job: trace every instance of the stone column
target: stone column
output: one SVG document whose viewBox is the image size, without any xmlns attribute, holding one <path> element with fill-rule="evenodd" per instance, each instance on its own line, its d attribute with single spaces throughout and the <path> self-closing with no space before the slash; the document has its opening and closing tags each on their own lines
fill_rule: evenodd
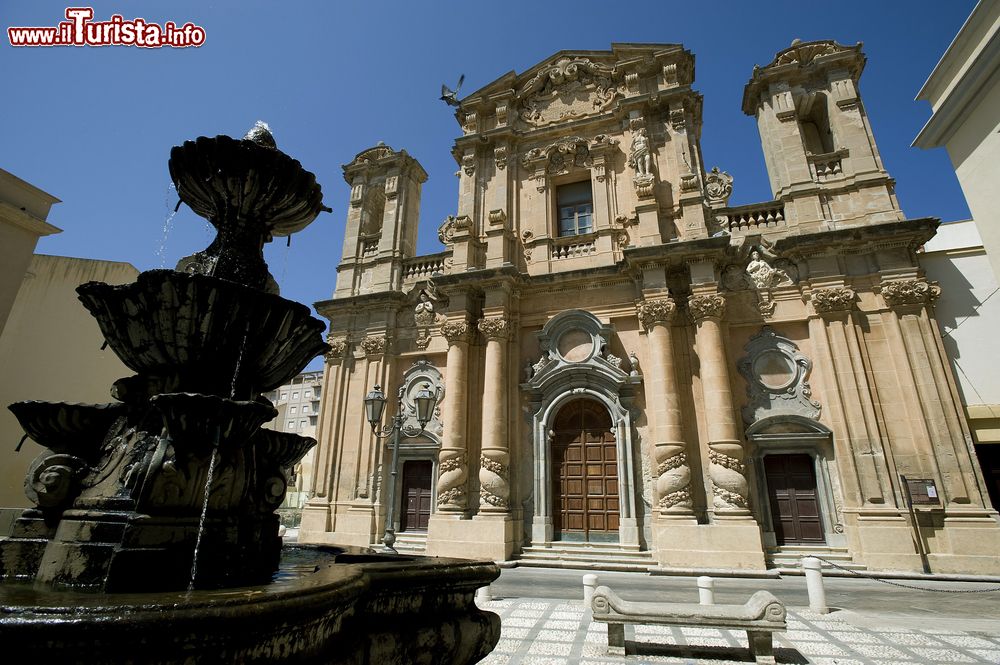
<svg viewBox="0 0 1000 665">
<path fill-rule="evenodd" d="M 683 435 L 682 421 L 676 377 L 674 366 L 671 324 L 676 308 L 674 301 L 667 296 L 644 300 L 637 304 L 637 312 L 640 323 L 647 331 L 651 357 L 651 367 L 647 377 L 651 387 L 647 410 L 652 416 L 655 470 L 656 476 L 656 494 L 661 516 L 670 517 L 693 517 L 692 500 L 690 489 L 691 473 Z"/>
<path fill-rule="evenodd" d="M 480 320 L 477 327 L 486 339 L 482 434 L 482 447 L 479 476 L 480 484 L 480 510 L 484 512 L 507 512 L 509 508 L 509 456 L 507 422 L 506 359 L 506 346 L 509 333 L 509 323 L 504 317 L 498 316 Z"/>
<path fill-rule="evenodd" d="M 944 488 L 943 502 L 946 507 L 952 503 L 969 504 L 971 499 L 966 477 L 959 460 L 968 452 L 959 448 L 957 439 L 962 439 L 961 429 L 954 421 L 949 385 L 939 385 L 940 373 L 935 372 L 934 364 L 940 361 L 936 353 L 936 340 L 921 326 L 923 310 L 939 297 L 941 288 L 921 280 L 900 280 L 882 283 L 881 294 L 887 305 L 895 311 L 906 356 L 919 400 L 920 408 L 929 438 L 926 451 L 937 466 Z"/>
<path fill-rule="evenodd" d="M 838 400 L 842 412 L 851 458 L 849 465 L 854 467 L 858 481 L 862 502 L 866 504 L 884 504 L 883 483 L 877 458 L 882 458 L 881 441 L 869 393 L 862 382 L 866 382 L 864 370 L 855 366 L 861 362 L 860 348 L 852 348 L 854 330 L 851 314 L 857 296 L 853 290 L 845 287 L 812 290 L 811 299 L 814 309 L 824 320 L 829 346 L 832 375 L 831 388 L 835 388 L 835 394 L 829 397 Z"/>
<path fill-rule="evenodd" d="M 709 451 L 709 473 L 713 486 L 715 515 L 720 516 L 749 516 L 748 501 L 748 486 L 744 461 L 744 450 L 734 412 L 729 371 L 729 362 L 725 352 L 725 341 L 722 333 L 721 320 L 725 312 L 725 298 L 719 294 L 696 295 L 689 298 L 689 311 L 696 324 L 696 346 L 704 395 Z"/>
<path fill-rule="evenodd" d="M 470 326 L 464 319 L 446 322 L 442 327 L 442 333 L 449 343 L 446 372 L 446 402 L 443 409 L 444 425 L 444 436 L 439 458 L 439 472 L 437 486 L 437 511 L 442 512 L 463 512 L 466 507 L 467 454 L 466 433 L 468 386 L 467 370 Z"/>
</svg>

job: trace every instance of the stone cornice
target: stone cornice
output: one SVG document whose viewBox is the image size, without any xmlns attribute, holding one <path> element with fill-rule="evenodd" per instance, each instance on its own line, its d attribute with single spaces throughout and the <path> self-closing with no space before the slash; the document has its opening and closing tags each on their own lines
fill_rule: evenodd
<svg viewBox="0 0 1000 665">
<path fill-rule="evenodd" d="M 694 259 L 713 259 L 725 257 L 729 250 L 730 242 L 730 236 L 720 236 L 686 240 L 651 246 L 626 248 L 623 252 L 624 262 L 629 268 L 640 268 L 645 264 L 652 262 L 657 262 L 661 265 L 683 265 Z"/>
<path fill-rule="evenodd" d="M 829 255 L 852 254 L 893 246 L 905 246 L 914 251 L 933 237 L 941 221 L 936 218 L 922 218 L 896 221 L 788 236 L 779 239 L 774 242 L 774 251 L 782 256 L 791 257 L 797 255 Z"/>
<path fill-rule="evenodd" d="M 406 303 L 406 295 L 397 291 L 382 292 L 337 298 L 315 302 L 313 306 L 320 315 L 329 319 L 333 316 L 342 315 L 345 309 L 361 310 L 384 309 L 395 309 Z"/>
</svg>

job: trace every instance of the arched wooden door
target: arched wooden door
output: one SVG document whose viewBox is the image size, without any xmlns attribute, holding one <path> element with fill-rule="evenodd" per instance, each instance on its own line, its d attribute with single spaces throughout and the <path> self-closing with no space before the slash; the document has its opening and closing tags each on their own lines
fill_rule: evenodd
<svg viewBox="0 0 1000 665">
<path fill-rule="evenodd" d="M 609 542 L 618 540 L 620 509 L 617 468 L 617 448 L 610 415 L 605 407 L 595 401 L 580 399 L 565 405 L 558 413 L 552 428 L 554 435 L 552 443 L 552 486 L 554 539 L 559 540 Z"/>
</svg>

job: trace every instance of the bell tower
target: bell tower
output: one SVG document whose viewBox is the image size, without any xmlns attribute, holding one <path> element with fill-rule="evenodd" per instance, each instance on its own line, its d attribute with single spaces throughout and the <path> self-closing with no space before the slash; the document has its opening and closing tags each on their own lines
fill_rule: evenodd
<svg viewBox="0 0 1000 665">
<path fill-rule="evenodd" d="M 402 150 L 397 152 L 381 143 L 362 152 L 343 168 L 344 176 L 351 189 L 342 259 L 339 267 L 334 297 L 339 298 L 401 289 L 403 259 L 414 257 L 416 249 L 421 187 L 428 175 L 417 161 Z"/>
<path fill-rule="evenodd" d="M 858 88 L 858 83 L 866 61 L 860 45 L 844 46 L 829 40 L 806 42 L 795 40 L 790 47 L 778 53 L 773 61 L 765 67 L 756 66 L 743 95 L 743 111 L 757 120 L 768 173 L 774 197 L 784 203 L 784 214 L 789 226 L 805 227 L 805 231 L 837 228 L 904 219 L 894 193 L 894 182 L 883 165 Z"/>
</svg>

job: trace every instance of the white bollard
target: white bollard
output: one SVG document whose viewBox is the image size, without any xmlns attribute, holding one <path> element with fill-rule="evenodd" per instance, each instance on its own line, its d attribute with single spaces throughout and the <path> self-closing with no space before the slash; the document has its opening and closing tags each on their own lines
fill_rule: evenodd
<svg viewBox="0 0 1000 665">
<path fill-rule="evenodd" d="M 806 579 L 810 610 L 819 614 L 826 614 L 830 611 L 827 606 L 822 576 L 822 562 L 818 559 L 814 557 L 803 557 L 801 561 L 801 566 L 804 571 Z"/>
<path fill-rule="evenodd" d="M 702 605 L 714 605 L 714 579 L 708 576 L 701 576 L 697 578 L 697 583 L 699 594 L 699 603 Z"/>
<path fill-rule="evenodd" d="M 587 574 L 582 577 L 583 583 L 583 596 L 584 606 L 588 609 L 590 609 L 595 590 L 598 585 L 598 579 L 596 574 Z"/>
<path fill-rule="evenodd" d="M 481 604 L 489 602 L 493 600 L 491 588 L 488 584 L 487 586 L 481 587 L 477 590 L 475 596 L 475 600 L 477 604 Z"/>
</svg>

